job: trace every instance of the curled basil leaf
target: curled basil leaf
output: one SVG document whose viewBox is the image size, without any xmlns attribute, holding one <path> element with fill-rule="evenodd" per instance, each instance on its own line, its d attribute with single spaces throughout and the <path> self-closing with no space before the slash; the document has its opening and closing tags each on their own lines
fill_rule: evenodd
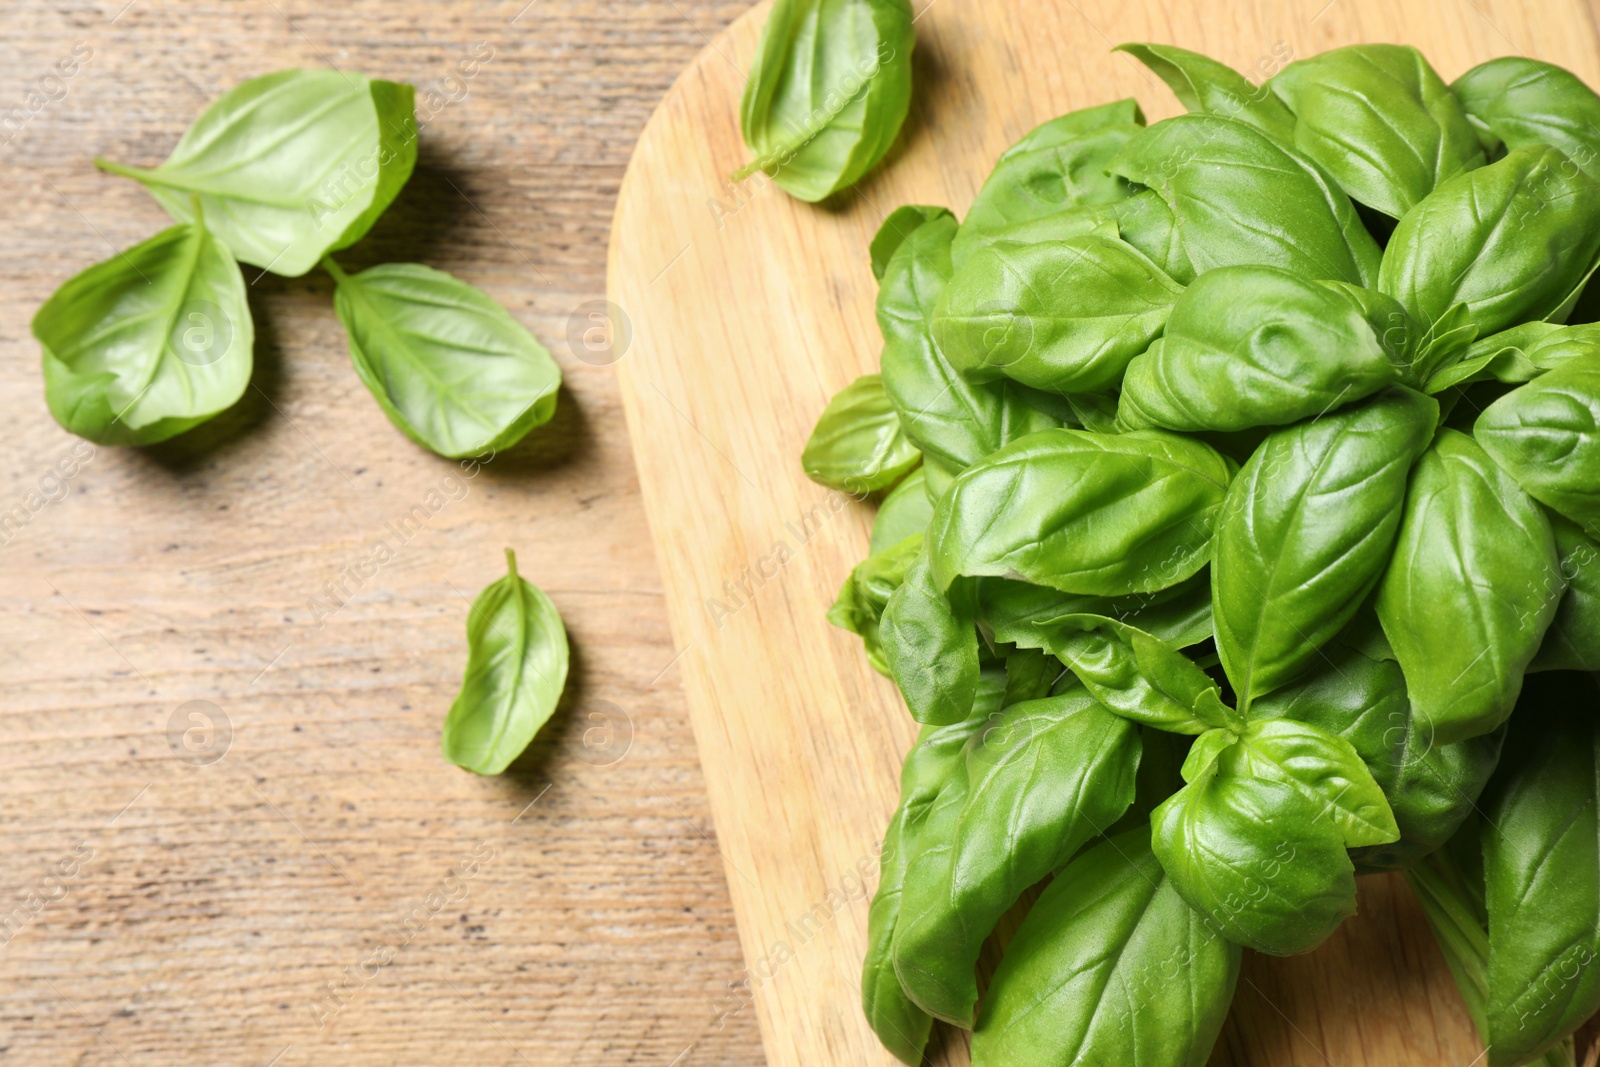
<svg viewBox="0 0 1600 1067">
<path fill-rule="evenodd" d="M 903 243 L 922 225 L 953 215 L 946 208 L 930 206 L 907 205 L 896 210 L 886 218 L 871 243 L 869 252 L 872 270 L 875 278 L 881 282 L 890 261 Z"/>
<path fill-rule="evenodd" d="M 1518 149 L 1497 162 L 1445 181 L 1401 218 L 1384 252 L 1378 288 L 1400 300 L 1421 323 L 1433 324 L 1457 303 L 1463 304 L 1481 335 L 1491 334 L 1533 319 L 1562 320 L 1600 257 L 1600 184 L 1580 171 L 1559 150 L 1543 145 Z"/>
<path fill-rule="evenodd" d="M 1012 443 L 962 474 L 938 505 L 930 531 L 930 552 L 937 589 L 947 588 L 960 575 L 1010 577 L 1072 593 L 1114 597 L 1168 588 L 1191 576 L 1209 561 L 1213 525 L 1231 474 L 1226 460 L 1204 443 L 1153 430 L 1112 436 L 1060 429 L 1043 431 Z"/>
<path fill-rule="evenodd" d="M 1500 398 L 1478 417 L 1473 433 L 1480 444 L 1530 495 L 1580 525 L 1591 537 L 1600 536 L 1600 358 L 1573 359 Z"/>
<path fill-rule="evenodd" d="M 1320 649 L 1352 619 L 1390 561 L 1411 468 L 1432 440 L 1438 419 L 1438 403 L 1410 390 L 1395 389 L 1367 403 L 1273 433 L 1233 480 L 1218 524 L 1213 565 L 1213 606 L 1219 655 L 1244 710 L 1257 697 L 1293 679 L 1320 661 Z"/>
<path fill-rule="evenodd" d="M 1553 513 L 1550 517 L 1560 559 L 1559 570 L 1567 586 L 1539 652 L 1529 668 L 1530 672 L 1560 670 L 1600 671 L 1600 542 L 1586 534 L 1578 525 Z"/>
<path fill-rule="evenodd" d="M 869 662 L 873 668 L 886 675 L 890 673 L 879 634 L 880 622 L 889 600 L 905 579 L 906 573 L 921 552 L 923 537 L 919 530 L 890 548 L 875 552 L 853 570 L 845 582 L 827 616 L 829 623 L 862 637 Z"/>
<path fill-rule="evenodd" d="M 464 681 L 444 723 L 440 746 L 449 761 L 481 775 L 499 775 L 522 752 L 555 710 L 566 684 L 570 652 L 565 628 L 556 607 L 543 592 L 518 575 L 514 553 L 506 549 L 508 574 L 485 588 L 472 604 L 467 623 L 469 656 Z"/>
<path fill-rule="evenodd" d="M 194 222 L 196 198 L 212 231 L 240 260 L 287 277 L 303 276 L 329 252 L 347 247 L 363 237 L 409 179 L 416 160 L 417 139 L 412 86 L 331 70 L 285 70 L 246 81 L 214 101 L 184 135 L 163 165 L 148 169 L 96 161 L 102 169 L 138 180 L 176 221 Z"/>
<path fill-rule="evenodd" d="M 1080 1064 L 1117 1064 L 1132 1067 L 1199 1067 L 1206 1062 L 1223 1024 L 1240 969 L 1240 949 L 1226 940 L 1184 901 L 1151 853 L 1148 828 L 1141 826 L 1102 842 L 1069 864 L 1044 892 L 1018 930 L 987 991 L 972 1045 L 973 1067 L 1069 1067 Z"/>
<path fill-rule="evenodd" d="M 1316 279 L 1340 280 L 1369 287 L 1376 281 L 1382 252 L 1362 224 L 1349 198 L 1313 162 L 1245 122 L 1216 115 L 1185 115 L 1157 123 L 1135 138 L 1110 164 L 1111 171 L 1156 190 L 1173 212 L 1186 256 L 1199 274 L 1218 267 L 1249 264 L 1275 266 Z"/>
<path fill-rule="evenodd" d="M 1485 164 L 1483 150 L 1462 106 L 1419 51 L 1409 46 L 1370 44 L 1335 49 L 1290 64 L 1273 78 L 1270 86 L 1294 114 L 1294 145 L 1324 168 L 1352 199 L 1398 219 L 1428 195 L 1440 182 Z"/>
<path fill-rule="evenodd" d="M 736 176 L 736 181 L 759 170 L 768 173 L 783 190 L 803 201 L 817 202 L 860 180 L 888 154 L 909 111 L 912 79 L 911 57 L 915 38 L 910 0 L 778 0 L 772 8 L 744 89 L 740 114 L 742 134 L 757 159 Z"/>
<path fill-rule="evenodd" d="M 1162 198 L 1152 190 L 1145 189 L 1126 199 L 1098 210 L 1097 214 L 1114 222 L 1117 235 L 1151 260 L 1178 284 L 1186 286 L 1195 280 L 1196 272 L 1183 247 L 1175 216 Z"/>
<path fill-rule="evenodd" d="M 42 346 L 46 402 L 60 426 L 93 442 L 109 445 L 147 445 L 163 441 L 196 426 L 233 405 L 249 383 L 253 362 L 253 324 L 238 263 L 197 218 L 196 224 L 175 226 L 74 276 L 49 298 L 32 320 L 32 332 Z"/>
<path fill-rule="evenodd" d="M 1379 620 L 1404 672 L 1413 710 L 1436 743 L 1449 744 L 1493 731 L 1512 713 L 1526 668 L 1541 645 L 1564 589 L 1554 537 L 1543 512 L 1472 438 L 1446 428 L 1416 464 L 1391 565 L 1379 584 L 1376 603 Z"/>
<path fill-rule="evenodd" d="M 897 483 L 921 461 L 921 454 L 903 433 L 898 414 L 885 393 L 880 375 L 864 375 L 834 396 L 822 413 L 802 453 L 802 467 L 809 478 L 825 486 L 859 494 L 886 488 Z"/>
<path fill-rule="evenodd" d="M 481 291 L 444 272 L 416 264 L 386 264 L 350 276 L 329 259 L 324 264 L 337 281 L 335 309 L 348 335 L 352 364 L 391 422 L 416 443 L 449 458 L 465 458 L 509 447 L 553 416 L 562 374 L 546 349 L 498 303 Z"/>
<path fill-rule="evenodd" d="M 1295 117 L 1274 94 L 1270 85 L 1254 86 L 1241 74 L 1219 61 L 1175 46 L 1159 44 L 1122 44 L 1113 49 L 1132 55 L 1164 80 L 1189 112 L 1213 114 L 1246 122 L 1283 144 L 1294 144 Z"/>
<path fill-rule="evenodd" d="M 1510 150 L 1536 145 L 1548 145 L 1557 148 L 1591 176 L 1600 181 L 1600 96 L 1569 71 L 1555 65 L 1517 56 L 1504 56 L 1479 65 L 1458 78 L 1451 88 L 1470 118 L 1488 139 L 1502 144 Z"/>
<path fill-rule="evenodd" d="M 1215 269 L 1200 276 L 1174 303 L 1162 337 L 1127 365 L 1117 416 L 1122 427 L 1231 431 L 1297 422 L 1369 396 L 1394 381 L 1398 372 L 1362 314 L 1346 297 L 1309 279 L 1273 267 L 1245 266 Z"/>
</svg>

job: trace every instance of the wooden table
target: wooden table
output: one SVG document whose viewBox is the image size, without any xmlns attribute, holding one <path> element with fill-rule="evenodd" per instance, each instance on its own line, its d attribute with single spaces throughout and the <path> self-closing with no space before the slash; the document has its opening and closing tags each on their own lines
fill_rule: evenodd
<svg viewBox="0 0 1600 1067">
<path fill-rule="evenodd" d="M 755 1064 L 762 1058 L 754 1019 L 726 987 L 744 973 L 611 368 L 579 359 L 587 302 L 601 299 L 612 202 L 637 134 L 674 76 L 746 4 L 713 0 L 385 1 L 7 3 L 0 34 L 0 160 L 6 245 L 0 268 L 0 756 L 0 1063 L 118 1065 Z M 92 170 L 92 156 L 157 163 L 209 100 L 243 78 L 285 67 L 331 65 L 417 83 L 424 128 L 416 177 L 350 262 L 423 261 L 484 287 L 548 344 L 567 376 L 556 422 L 473 477 L 413 446 L 386 421 L 351 369 L 326 278 L 248 277 L 257 329 L 255 380 L 238 408 L 187 438 L 151 450 L 97 449 L 85 460 L 46 412 L 30 315 L 66 277 L 169 224 L 139 186 Z M 480 780 L 442 761 L 437 730 L 461 677 L 467 600 L 502 571 L 506 545 L 566 616 L 576 650 L 570 697 L 544 737 L 505 779 Z M 358 577 L 371 545 L 420 503 L 426 519 L 373 577 Z M 348 605 L 319 620 L 326 583 L 345 583 Z"/>
</svg>

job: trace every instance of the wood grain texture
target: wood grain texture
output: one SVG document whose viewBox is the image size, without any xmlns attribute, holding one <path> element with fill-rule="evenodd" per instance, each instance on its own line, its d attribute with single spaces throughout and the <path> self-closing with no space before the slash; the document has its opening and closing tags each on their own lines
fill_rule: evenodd
<svg viewBox="0 0 1600 1067">
<path fill-rule="evenodd" d="M 1448 79 L 1496 54 L 1527 53 L 1568 66 L 1593 84 L 1600 79 L 1600 49 L 1589 9 L 1571 0 L 1526 7 L 1503 0 L 1257 0 L 1247 3 L 1105 0 L 926 0 L 918 4 L 917 92 L 907 130 L 889 165 L 823 209 L 793 201 L 759 176 L 733 187 L 725 178 L 747 159 L 737 126 L 737 98 L 764 19 L 760 8 L 733 25 L 681 77 L 644 132 L 618 199 L 608 289 L 634 327 L 633 346 L 619 367 L 627 413 L 700 751 L 769 1061 L 777 1067 L 890 1063 L 859 1014 L 857 983 L 868 909 L 853 889 L 857 870 L 871 870 L 913 728 L 891 683 L 871 673 L 855 637 L 827 626 L 823 614 L 851 566 L 864 555 L 871 509 L 823 491 L 802 477 L 797 457 L 815 419 L 833 392 L 877 366 L 879 347 L 866 245 L 887 213 L 903 203 L 943 204 L 963 212 L 1002 150 L 1038 123 L 1064 111 L 1134 94 L 1153 120 L 1178 110 L 1166 86 L 1110 46 L 1123 41 L 1166 41 L 1212 54 L 1261 80 L 1291 58 L 1362 40 L 1418 45 Z M 1360 916 L 1313 956 L 1291 960 L 1250 959 L 1214 1063 L 1261 1067 L 1319 1063 L 1372 1067 L 1472 1063 L 1480 1050 L 1446 970 L 1402 881 L 1366 879 Z M 944 1035 L 938 1061 L 965 1062 L 962 1038 Z"/>
<path fill-rule="evenodd" d="M 657 1065 L 746 1067 L 762 1058 L 753 1015 L 732 1011 L 728 988 L 743 968 L 682 694 L 612 370 L 583 361 L 566 335 L 574 310 L 603 297 L 606 243 L 615 196 L 636 137 L 675 75 L 746 3 L 694 0 L 313 3 L 308 0 L 136 0 L 6 4 L 0 27 L 0 125 L 19 107 L 26 116 L 0 131 L 6 253 L 0 259 L 0 523 L 74 446 L 47 414 L 29 317 L 66 277 L 171 224 L 139 186 L 93 170 L 93 156 L 159 162 L 209 100 L 243 78 L 285 67 L 333 65 L 417 83 L 424 124 L 417 175 L 349 264 L 420 261 L 482 286 L 547 343 L 567 376 L 556 421 L 470 480 L 393 429 L 355 376 L 323 275 L 290 281 L 247 271 L 258 336 L 254 385 L 235 412 L 159 449 L 98 449 L 51 502 L 0 537 L 0 1064 L 55 1065 Z M 475 779 L 440 758 L 437 732 L 462 677 L 468 598 L 503 572 L 506 545 L 564 613 L 575 647 L 572 694 L 544 737 L 504 780 Z M 168 747 L 168 719 L 188 700 L 210 700 L 232 725 L 231 747 L 211 766 L 182 764 Z M 393 563 L 355 582 L 348 577 L 383 536 L 398 549 Z M 344 582 L 350 603 L 320 624 L 311 600 Z M 448 81 L 480 41 L 494 51 L 471 79 Z M 92 53 L 59 87 L 49 77 L 80 43 Z M 403 545 L 389 529 L 422 503 L 428 515 Z M 608 746 L 595 714 L 623 715 Z"/>
</svg>

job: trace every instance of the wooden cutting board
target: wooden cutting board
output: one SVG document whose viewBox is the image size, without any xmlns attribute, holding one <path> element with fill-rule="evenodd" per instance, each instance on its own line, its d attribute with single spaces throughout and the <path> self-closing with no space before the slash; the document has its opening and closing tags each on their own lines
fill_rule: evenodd
<svg viewBox="0 0 1600 1067">
<path fill-rule="evenodd" d="M 718 1013 L 755 1011 L 774 1067 L 889 1064 L 858 1010 L 858 977 L 877 850 L 914 729 L 892 684 L 870 671 L 857 638 L 828 626 L 823 616 L 843 578 L 864 554 L 872 510 L 805 480 L 797 459 L 815 419 L 835 390 L 876 367 L 880 348 L 866 247 L 885 214 L 904 203 L 944 204 L 962 213 L 1003 149 L 1040 122 L 1068 110 L 1135 95 L 1153 121 L 1179 110 L 1167 87 L 1111 46 L 1124 41 L 1171 42 L 1221 58 L 1259 82 L 1290 59 L 1355 42 L 1390 41 L 1420 46 L 1447 79 L 1490 57 L 1520 52 L 1559 63 L 1600 85 L 1600 46 L 1590 10 L 1577 0 L 1548 0 L 1535 10 L 1500 0 L 1208 0 L 918 0 L 915 104 L 900 145 L 887 166 L 829 208 L 800 204 L 759 176 L 735 186 L 726 177 L 748 159 L 738 129 L 738 97 L 767 12 L 763 3 L 714 40 L 676 82 L 643 134 L 619 195 L 609 259 L 610 322 L 594 320 L 600 358 L 615 359 L 718 836 L 741 933 L 748 979 L 724 997 Z M 1213 1061 L 1255 1067 L 1471 1064 L 1481 1050 L 1420 913 L 1399 878 L 1365 879 L 1361 914 L 1315 954 L 1287 961 L 1248 957 L 1232 1016 Z M 965 1040 L 949 1033 L 935 1039 L 939 1062 L 965 1063 Z"/>
</svg>

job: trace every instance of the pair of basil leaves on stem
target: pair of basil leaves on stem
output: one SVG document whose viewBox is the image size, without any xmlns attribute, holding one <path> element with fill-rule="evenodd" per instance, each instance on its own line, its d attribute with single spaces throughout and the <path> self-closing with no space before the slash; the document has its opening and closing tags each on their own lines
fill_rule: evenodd
<svg viewBox="0 0 1600 1067">
<path fill-rule="evenodd" d="M 456 459 L 506 447 L 552 417 L 561 374 L 546 350 L 490 297 L 449 275 L 417 265 L 387 265 L 349 276 L 328 257 L 363 238 L 408 180 L 415 164 L 417 136 L 411 86 L 336 71 L 283 71 L 244 82 L 208 107 L 161 166 L 147 169 L 100 161 L 101 168 L 139 181 L 180 224 L 75 276 L 43 305 L 32 324 L 43 351 L 47 403 L 63 427 L 100 444 L 157 444 L 208 420 L 236 403 L 251 380 L 254 328 L 239 261 L 291 278 L 324 264 L 338 282 L 336 305 L 358 374 L 394 424 L 422 446 Z"/>
</svg>

